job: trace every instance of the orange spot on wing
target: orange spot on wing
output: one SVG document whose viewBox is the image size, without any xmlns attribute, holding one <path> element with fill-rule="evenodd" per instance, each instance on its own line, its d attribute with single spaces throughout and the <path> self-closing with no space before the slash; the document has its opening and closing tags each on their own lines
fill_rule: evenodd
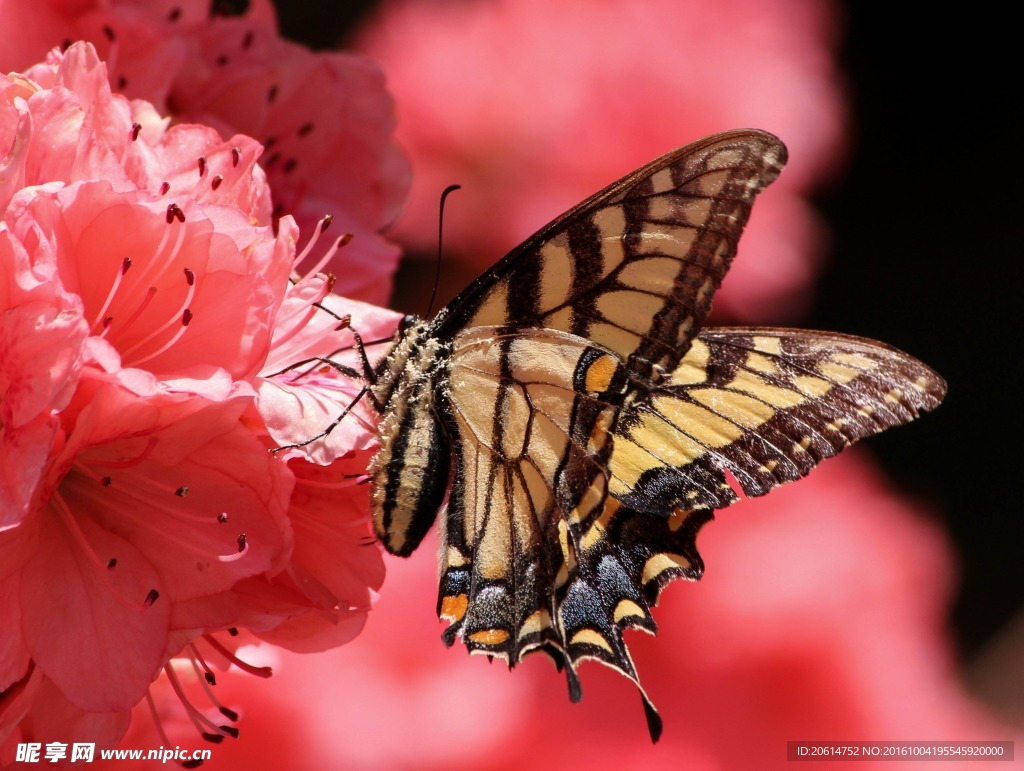
<svg viewBox="0 0 1024 771">
<path fill-rule="evenodd" d="M 483 645 L 499 645 L 508 640 L 510 635 L 506 630 L 494 629 L 477 631 L 469 635 L 468 639 L 472 642 Z"/>
<path fill-rule="evenodd" d="M 459 622 L 464 616 L 468 606 L 468 598 L 466 594 L 461 594 L 457 596 L 447 596 L 443 598 L 440 613 L 441 618 L 455 622 Z"/>
<path fill-rule="evenodd" d="M 599 393 L 607 391 L 615 374 L 617 368 L 615 360 L 612 357 L 605 355 L 593 362 L 587 370 L 586 377 L 586 387 L 589 393 Z"/>
</svg>

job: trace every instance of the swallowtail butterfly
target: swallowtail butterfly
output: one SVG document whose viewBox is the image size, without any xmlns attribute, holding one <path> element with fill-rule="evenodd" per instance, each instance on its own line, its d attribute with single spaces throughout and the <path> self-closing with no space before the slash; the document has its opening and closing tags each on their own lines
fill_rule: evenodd
<svg viewBox="0 0 1024 771">
<path fill-rule="evenodd" d="M 779 175 L 787 152 L 777 137 L 754 129 L 718 134 L 666 154 L 595 194 L 533 235 L 470 285 L 430 322 L 407 316 L 390 351 L 374 370 L 370 392 L 381 413 L 379 451 L 372 464 L 372 505 L 377 536 L 392 554 L 408 555 L 415 550 L 440 512 L 442 537 L 438 615 L 450 623 L 442 638 L 450 645 L 459 638 L 473 652 L 502 657 L 512 667 L 531 651 L 544 651 L 567 673 L 571 699 L 581 698 L 577 667 L 583 659 L 597 659 L 633 681 L 641 695 L 652 740 L 661 733 L 661 719 L 641 686 L 622 633 L 631 627 L 656 632 L 651 610 L 664 586 L 676 578 L 699 579 L 703 568 L 694 537 L 713 512 L 745 496 L 756 496 L 802 476 L 852 442 L 913 419 L 941 402 L 946 383 L 924 364 L 884 344 L 850 336 L 794 329 L 702 327 L 757 195 Z"/>
</svg>

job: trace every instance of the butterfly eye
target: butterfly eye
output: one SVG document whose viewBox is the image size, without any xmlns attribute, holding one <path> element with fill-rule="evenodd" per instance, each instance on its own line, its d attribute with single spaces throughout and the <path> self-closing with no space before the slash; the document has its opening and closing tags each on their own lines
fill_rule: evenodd
<svg viewBox="0 0 1024 771">
<path fill-rule="evenodd" d="M 409 314 L 404 316 L 399 322 L 398 327 L 398 333 L 403 334 L 409 330 L 415 323 L 418 318 L 414 315 Z"/>
</svg>

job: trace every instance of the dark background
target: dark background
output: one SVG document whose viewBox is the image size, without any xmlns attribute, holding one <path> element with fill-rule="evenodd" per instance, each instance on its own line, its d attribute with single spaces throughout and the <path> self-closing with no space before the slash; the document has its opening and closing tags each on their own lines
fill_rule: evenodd
<svg viewBox="0 0 1024 771">
<path fill-rule="evenodd" d="M 850 79 L 854 138 L 854 156 L 841 187 L 820 203 L 835 232 L 834 247 L 810 324 L 815 327 L 857 330 L 910 351 L 937 369 L 950 383 L 945 405 L 910 431 L 885 433 L 870 444 L 891 475 L 911 490 L 924 491 L 936 501 L 961 555 L 961 589 L 951 614 L 955 635 L 964 656 L 970 658 L 1021 609 L 1024 596 L 1024 525 L 1019 488 L 1021 480 L 1022 402 L 1021 371 L 1024 274 L 1020 263 L 1022 239 L 1020 118 L 1009 113 L 1013 104 L 1020 105 L 1020 63 L 1010 63 L 1009 26 L 985 3 L 963 7 L 963 12 L 935 18 L 898 18 L 850 1 L 842 63 Z"/>
<path fill-rule="evenodd" d="M 1020 496 L 1024 401 L 1021 380 L 1024 273 L 1021 269 L 1022 218 L 1021 121 L 1009 111 L 1021 103 L 1021 64 L 1010 59 L 1023 44 L 1009 38 L 1018 25 L 986 3 L 976 3 L 944 16 L 934 4 L 918 14 L 894 15 L 889 4 L 843 3 L 845 38 L 839 55 L 852 105 L 852 152 L 846 175 L 817 201 L 832 226 L 834 245 L 808 327 L 843 330 L 884 340 L 928 362 L 950 382 L 946 404 L 911 429 L 884 433 L 870 444 L 897 484 L 933 504 L 955 541 L 961 563 L 960 590 L 952 611 L 951 626 L 962 657 L 969 662 L 1022 610 L 1024 598 L 1024 523 Z M 376 3 L 309 0 L 299 3 L 278 3 L 282 33 L 315 48 L 331 48 L 371 10 Z"/>
</svg>

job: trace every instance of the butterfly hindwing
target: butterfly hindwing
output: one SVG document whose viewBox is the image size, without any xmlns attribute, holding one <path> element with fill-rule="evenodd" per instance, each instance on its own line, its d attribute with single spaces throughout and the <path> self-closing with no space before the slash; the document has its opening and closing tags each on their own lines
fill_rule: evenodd
<svg viewBox="0 0 1024 771">
<path fill-rule="evenodd" d="M 529 650 L 561 642 L 553 623 L 557 585 L 565 582 L 567 523 L 597 518 L 605 498 L 611 430 L 626 381 L 616 357 L 580 338 L 553 330 L 526 329 L 515 335 L 501 333 L 501 328 L 481 326 L 457 336 L 448 380 L 451 433 L 458 437 L 455 449 L 458 472 L 447 504 L 440 610 L 453 625 L 448 639 L 457 634 L 473 649 L 504 657 L 513 665 Z"/>
<path fill-rule="evenodd" d="M 578 337 L 554 330 L 528 328 L 511 335 L 496 327 L 480 327 L 456 337 L 448 383 L 459 469 L 446 510 L 438 614 L 451 623 L 443 636 L 449 645 L 460 638 L 471 651 L 502 657 L 512 666 L 531 650 L 544 650 L 566 671 L 573 700 L 582 695 L 576 673 L 580 660 L 597 659 L 631 679 L 640 691 L 653 737 L 660 733 L 660 718 L 641 687 L 622 633 L 628 627 L 656 631 L 650 607 L 670 577 L 699 578 L 702 568 L 695 544 L 696 531 L 711 512 L 680 512 L 676 516 L 655 518 L 626 509 L 608 496 L 608 466 L 615 422 L 626 387 L 624 367 L 617 354 Z"/>
</svg>

